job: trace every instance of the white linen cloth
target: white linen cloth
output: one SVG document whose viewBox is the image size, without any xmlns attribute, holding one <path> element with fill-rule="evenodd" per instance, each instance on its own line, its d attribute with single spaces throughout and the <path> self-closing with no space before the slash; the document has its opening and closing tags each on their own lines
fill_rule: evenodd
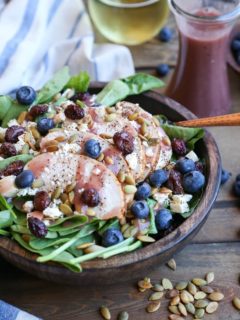
<svg viewBox="0 0 240 320">
<path fill-rule="evenodd" d="M 129 49 L 123 46 L 112 44 L 94 44 L 94 36 L 89 17 L 83 4 L 82 0 L 11 0 L 4 6 L 4 0 L 0 0 L 0 94 L 5 94 L 17 88 L 22 85 L 30 85 L 38 89 L 58 70 L 63 66 L 68 65 L 72 74 L 76 74 L 81 70 L 87 71 L 90 75 L 92 80 L 107 81 L 121 77 L 125 77 L 134 73 L 134 68 L 132 59 Z"/>
</svg>

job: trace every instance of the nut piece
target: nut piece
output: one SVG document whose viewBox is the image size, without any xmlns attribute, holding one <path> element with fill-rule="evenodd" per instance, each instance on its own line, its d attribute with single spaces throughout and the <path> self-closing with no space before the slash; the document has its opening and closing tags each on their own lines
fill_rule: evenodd
<svg viewBox="0 0 240 320">
<path fill-rule="evenodd" d="M 129 318 L 129 314 L 125 311 L 124 311 L 119 314 L 117 319 L 120 320 L 128 320 Z"/>
<path fill-rule="evenodd" d="M 195 301 L 196 300 L 200 300 L 204 299 L 207 295 L 206 293 L 202 291 L 198 291 L 194 296 Z"/>
<path fill-rule="evenodd" d="M 181 303 L 179 303 L 178 308 L 180 312 L 183 316 L 187 316 L 188 314 L 185 306 Z"/>
<path fill-rule="evenodd" d="M 180 302 L 180 297 L 178 296 L 174 296 L 176 297 L 172 298 L 171 302 L 170 300 L 170 305 L 173 306 L 175 306 L 179 304 Z"/>
<path fill-rule="evenodd" d="M 209 302 L 206 300 L 199 300 L 195 302 L 195 307 L 198 308 L 206 308 L 204 307 L 208 306 Z"/>
<path fill-rule="evenodd" d="M 209 284 L 214 281 L 214 278 L 215 276 L 213 272 L 210 272 L 206 274 L 206 280 L 208 284 Z"/>
<path fill-rule="evenodd" d="M 203 286 L 199 288 L 202 289 L 200 290 L 206 293 L 209 294 L 215 291 L 209 286 Z"/>
<path fill-rule="evenodd" d="M 171 289 L 173 290 L 168 290 L 166 294 L 166 298 L 170 299 L 175 297 L 179 295 L 179 291 L 175 289 Z"/>
<path fill-rule="evenodd" d="M 104 318 L 102 319 L 109 320 L 111 319 L 111 315 L 109 309 L 107 307 L 103 306 L 101 306 L 100 309 L 101 316 Z"/>
<path fill-rule="evenodd" d="M 206 312 L 209 314 L 211 314 L 215 312 L 218 308 L 219 304 L 216 302 L 210 302 L 206 308 Z"/>
<path fill-rule="evenodd" d="M 163 278 L 162 281 L 162 286 L 163 286 L 165 290 L 172 290 L 173 288 L 172 282 L 168 279 L 167 278 Z"/>
<path fill-rule="evenodd" d="M 224 297 L 224 295 L 220 292 L 216 292 L 218 291 L 214 292 L 208 295 L 208 298 L 212 301 L 217 301 L 217 302 L 222 300 Z"/>
<path fill-rule="evenodd" d="M 180 315 L 180 314 L 179 310 L 177 306 L 169 306 L 168 308 L 171 313 L 178 315 Z"/>
<path fill-rule="evenodd" d="M 158 302 L 152 302 L 149 304 L 148 305 L 146 309 L 147 312 L 150 313 L 156 312 L 160 307 L 161 306 L 161 302 L 160 301 Z"/>
<path fill-rule="evenodd" d="M 174 259 L 170 259 L 167 264 L 169 268 L 173 270 L 174 272 L 176 269 L 176 261 Z"/>
<path fill-rule="evenodd" d="M 187 285 L 188 287 L 188 282 L 184 281 L 180 281 L 182 282 L 177 283 L 175 287 L 176 289 L 180 291 L 186 289 Z"/>
<path fill-rule="evenodd" d="M 195 313 L 195 318 L 202 319 L 204 317 L 205 311 L 204 309 L 197 309 Z"/>
<path fill-rule="evenodd" d="M 188 292 L 194 296 L 197 292 L 198 291 L 196 286 L 191 282 L 190 281 L 187 288 L 188 290 Z"/>
<path fill-rule="evenodd" d="M 143 278 L 145 279 L 139 281 L 138 283 L 138 287 L 144 289 L 148 289 L 152 288 L 151 279 L 146 277 L 147 278 Z"/>
<path fill-rule="evenodd" d="M 194 305 L 191 303 L 189 303 L 185 305 L 186 308 L 188 312 L 192 314 L 193 315 L 194 315 L 196 310 Z"/>
<path fill-rule="evenodd" d="M 199 278 L 195 278 L 191 280 L 193 281 L 192 282 L 197 286 L 203 286 L 207 285 L 207 281 L 203 279 Z"/>
<path fill-rule="evenodd" d="M 154 301 L 159 300 L 163 297 L 164 293 L 162 292 L 155 292 L 151 294 L 148 300 L 150 301 Z"/>
<path fill-rule="evenodd" d="M 172 315 L 169 315 L 168 319 L 169 317 L 169 320 L 184 320 L 184 318 L 179 315 L 174 314 L 170 314 Z"/>
<path fill-rule="evenodd" d="M 238 297 L 234 297 L 234 298 L 232 302 L 234 307 L 238 310 L 240 310 L 240 298 Z"/>
<path fill-rule="evenodd" d="M 158 292 L 163 292 L 164 290 L 163 286 L 159 284 L 155 284 L 152 288 L 153 291 Z"/>
</svg>

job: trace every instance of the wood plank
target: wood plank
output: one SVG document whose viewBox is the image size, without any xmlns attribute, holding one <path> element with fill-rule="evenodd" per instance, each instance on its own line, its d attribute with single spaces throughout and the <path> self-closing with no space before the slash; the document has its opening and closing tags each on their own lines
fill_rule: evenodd
<svg viewBox="0 0 240 320">
<path fill-rule="evenodd" d="M 159 312 L 150 315 L 145 313 L 145 308 L 147 304 L 148 293 L 138 293 L 135 283 L 123 283 L 118 285 L 114 284 L 115 280 L 113 278 L 113 285 L 97 287 L 93 285 L 92 287 L 76 287 L 64 286 L 39 280 L 11 267 L 0 261 L 0 276 L 1 282 L 0 293 L 1 299 L 13 304 L 45 319 L 46 320 L 50 319 L 59 320 L 63 319 L 74 320 L 94 320 L 100 319 L 98 312 L 98 307 L 103 304 L 109 306 L 112 311 L 113 319 L 116 319 L 116 315 L 123 310 L 129 311 L 130 319 L 147 320 L 166 320 L 168 312 L 166 311 L 167 303 L 164 299 Z M 188 280 L 193 277 L 203 277 L 208 271 L 213 270 L 216 276 L 215 285 L 223 291 L 226 298 L 220 305 L 219 312 L 215 315 L 206 317 L 206 319 L 213 320 L 239 320 L 239 312 L 235 311 L 231 304 L 234 294 L 240 295 L 240 288 L 238 283 L 240 247 L 236 242 L 231 244 L 202 244 L 190 245 L 181 252 L 175 256 L 177 264 L 177 269 L 175 272 L 163 265 L 159 266 L 154 272 L 146 272 L 146 276 L 150 276 L 153 282 L 159 282 L 161 278 L 167 277 L 176 282 L 183 280 Z"/>
</svg>

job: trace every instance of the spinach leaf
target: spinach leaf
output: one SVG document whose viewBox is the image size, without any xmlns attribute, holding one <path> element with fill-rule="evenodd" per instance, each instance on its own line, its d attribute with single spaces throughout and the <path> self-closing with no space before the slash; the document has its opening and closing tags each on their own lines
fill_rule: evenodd
<svg viewBox="0 0 240 320">
<path fill-rule="evenodd" d="M 81 72 L 77 75 L 71 77 L 65 87 L 66 88 L 70 88 L 74 89 L 78 92 L 86 92 L 89 86 L 90 81 L 90 77 L 88 73 L 83 71 L 84 72 Z"/>
<path fill-rule="evenodd" d="M 3 210 L 5 211 L 0 211 L 0 228 L 5 228 L 11 226 L 13 222 L 13 218 L 12 215 L 9 210 Z"/>
<path fill-rule="evenodd" d="M 15 225 L 15 224 L 11 226 L 11 230 L 16 233 L 31 235 L 31 233 L 29 229 L 25 226 L 19 225 Z"/>
<path fill-rule="evenodd" d="M 54 75 L 52 79 L 48 81 L 38 93 L 35 103 L 36 104 L 40 103 L 39 104 L 48 102 L 58 93 L 63 89 L 68 82 L 70 78 L 69 72 L 69 68 L 68 67 L 64 67 L 64 68 L 60 70 Z"/>
<path fill-rule="evenodd" d="M 141 73 L 137 73 L 137 74 L 128 77 L 124 79 L 121 80 L 128 85 L 129 91 L 129 95 L 134 95 L 139 94 L 145 91 L 156 88 L 160 88 L 164 86 L 164 82 L 159 79 L 158 78 L 148 74 Z"/>
<path fill-rule="evenodd" d="M 82 249 L 77 249 L 77 247 L 85 243 L 94 243 L 95 239 L 96 238 L 92 235 L 90 235 L 85 237 L 84 237 L 77 240 L 74 244 L 75 245 L 73 245 L 66 250 L 71 253 L 73 256 L 78 257 L 84 254 Z"/>
<path fill-rule="evenodd" d="M 0 161 L 0 170 L 1 170 L 5 169 L 8 165 L 15 161 L 20 160 L 24 162 L 25 163 L 26 163 L 32 159 L 33 157 L 33 155 L 26 154 L 23 154 L 19 155 L 8 158 L 5 159 Z"/>
<path fill-rule="evenodd" d="M 9 121 L 13 119 L 17 119 L 20 114 L 24 111 L 27 111 L 29 107 L 30 106 L 25 106 L 21 105 L 16 102 L 12 102 L 11 106 L 10 106 L 2 119 L 2 123 L 1 126 L 6 128 Z"/>
<path fill-rule="evenodd" d="M 10 97 L 8 96 L 0 96 L 0 120 L 3 120 L 5 116 L 12 104 L 12 101 Z"/>
<path fill-rule="evenodd" d="M 0 193 L 0 210 L 5 210 L 5 209 L 9 211 L 12 215 L 13 219 L 17 219 L 16 213 L 13 211 L 12 207 Z"/>
<path fill-rule="evenodd" d="M 105 106 L 111 106 L 115 104 L 117 102 L 125 98 L 129 95 L 129 88 L 127 84 L 120 80 L 113 80 L 106 85 L 102 91 L 97 94 L 96 101 L 101 104 Z"/>
<path fill-rule="evenodd" d="M 150 215 L 150 224 L 148 234 L 157 234 L 158 232 L 156 227 L 155 220 L 154 207 L 156 203 L 156 201 L 152 199 L 147 199 L 148 207 L 149 205 Z"/>
<path fill-rule="evenodd" d="M 101 258 L 106 259 L 113 256 L 118 254 L 130 252 L 135 250 L 143 246 L 141 241 L 137 241 L 129 245 L 122 247 L 118 249 L 113 250 L 109 252 L 103 253 L 101 256 Z"/>
<path fill-rule="evenodd" d="M 10 232 L 9 232 L 5 230 L 0 229 L 0 235 L 3 236 L 10 236 L 11 235 Z"/>
<path fill-rule="evenodd" d="M 80 226 L 85 223 L 87 222 L 87 217 L 83 215 L 74 215 L 76 216 L 72 216 L 64 218 L 58 219 L 55 223 L 48 227 L 48 230 L 53 231 L 60 231 L 73 229 Z"/>
<path fill-rule="evenodd" d="M 204 130 L 201 128 L 192 128 L 182 127 L 174 125 L 166 124 L 162 124 L 161 126 L 165 131 L 167 135 L 168 135 L 170 139 L 177 138 L 183 139 L 186 142 L 189 149 L 193 150 L 194 148 L 195 143 L 204 137 Z"/>
<path fill-rule="evenodd" d="M 34 239 L 30 240 L 29 244 L 33 249 L 40 250 L 50 247 L 59 245 L 60 244 L 64 243 L 70 240 L 70 238 L 65 238 L 49 239 L 45 238 L 43 239 L 36 238 L 32 238 Z"/>
</svg>

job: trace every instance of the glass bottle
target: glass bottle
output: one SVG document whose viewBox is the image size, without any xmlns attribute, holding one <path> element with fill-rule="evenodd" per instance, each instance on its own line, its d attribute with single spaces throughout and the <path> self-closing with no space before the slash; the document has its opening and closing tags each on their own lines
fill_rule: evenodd
<svg viewBox="0 0 240 320">
<path fill-rule="evenodd" d="M 179 40 L 180 46 L 177 66 L 169 85 L 166 91 L 166 95 L 179 102 L 191 110 L 195 114 L 200 117 L 224 114 L 230 112 L 231 103 L 226 59 L 229 42 L 229 35 L 234 22 L 240 13 L 240 0 L 233 0 L 229 1 L 223 0 L 168 0 L 172 11 L 174 13 L 179 32 Z"/>
</svg>

